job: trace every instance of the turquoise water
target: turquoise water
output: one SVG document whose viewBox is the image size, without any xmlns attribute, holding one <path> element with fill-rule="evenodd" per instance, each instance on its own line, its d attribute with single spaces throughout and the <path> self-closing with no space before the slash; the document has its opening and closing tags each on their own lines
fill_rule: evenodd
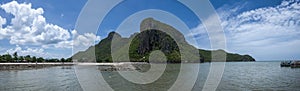
<svg viewBox="0 0 300 91">
<path fill-rule="evenodd" d="M 293 69 L 288 67 L 284 68 L 280 67 L 280 62 L 229 62 L 225 64 L 225 69 L 220 83 L 217 89 L 219 91 L 229 91 L 252 90 L 291 90 L 295 91 L 300 89 L 300 68 Z M 63 69 L 66 67 L 48 67 L 50 68 L 36 69 L 32 70 L 4 71 L 0 71 L 0 91 L 22 91 L 26 90 L 41 91 L 81 91 L 83 90 L 78 81 L 75 71 L 75 66 L 70 69 Z M 168 64 L 167 68 L 163 75 L 157 80 L 152 83 L 146 84 L 139 84 L 133 83 L 125 79 L 120 75 L 116 72 L 104 72 L 96 71 L 101 73 L 104 78 L 106 83 L 113 89 L 117 91 L 147 90 L 148 91 L 164 91 L 169 89 L 174 83 L 178 77 L 179 70 L 180 66 L 179 64 Z M 202 64 L 184 64 L 192 67 L 200 65 L 200 69 L 196 83 L 194 86 L 193 90 L 196 91 L 202 90 L 208 74 L 210 66 L 210 63 L 204 63 Z M 99 91 L 103 91 L 103 89 L 99 89 Z"/>
</svg>

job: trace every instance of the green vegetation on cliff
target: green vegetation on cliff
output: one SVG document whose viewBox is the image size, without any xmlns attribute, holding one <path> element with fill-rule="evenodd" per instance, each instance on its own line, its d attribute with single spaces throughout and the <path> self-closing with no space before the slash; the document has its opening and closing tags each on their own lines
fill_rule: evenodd
<svg viewBox="0 0 300 91">
<path fill-rule="evenodd" d="M 178 63 L 182 62 L 182 57 L 188 57 L 188 60 L 184 60 L 184 62 L 211 62 L 211 55 L 212 51 L 206 50 L 198 49 L 188 43 L 180 32 L 174 28 L 168 25 L 155 20 L 151 18 L 146 18 L 148 19 L 143 20 L 140 26 L 140 33 L 136 33 L 132 35 L 128 38 L 124 38 L 119 34 L 115 32 L 109 33 L 107 37 L 102 40 L 94 46 L 92 46 L 85 51 L 75 54 L 72 58 L 76 60 L 85 62 L 89 61 L 106 62 L 112 62 L 112 60 L 120 62 L 126 61 L 137 62 L 148 62 L 149 56 L 153 51 L 158 50 L 164 53 L 168 63 Z M 228 53 L 223 50 L 215 50 L 213 51 L 226 53 L 226 61 L 255 61 L 255 59 L 248 55 L 243 55 Z M 185 51 L 180 51 L 180 49 L 185 49 Z M 196 53 L 194 53 L 196 49 Z"/>
</svg>

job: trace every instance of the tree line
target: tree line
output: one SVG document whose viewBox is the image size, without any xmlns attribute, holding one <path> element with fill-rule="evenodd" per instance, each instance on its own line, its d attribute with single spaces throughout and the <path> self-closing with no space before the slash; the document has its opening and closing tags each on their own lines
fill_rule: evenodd
<svg viewBox="0 0 300 91">
<path fill-rule="evenodd" d="M 42 57 L 30 56 L 31 55 L 22 56 L 18 56 L 18 53 L 16 52 L 12 54 L 12 55 L 8 53 L 3 55 L 0 55 L 0 62 L 3 63 L 9 62 L 14 63 L 30 62 L 72 62 L 72 58 L 66 58 L 68 59 L 63 58 L 59 59 L 54 58 L 50 59 L 46 59 Z"/>
</svg>

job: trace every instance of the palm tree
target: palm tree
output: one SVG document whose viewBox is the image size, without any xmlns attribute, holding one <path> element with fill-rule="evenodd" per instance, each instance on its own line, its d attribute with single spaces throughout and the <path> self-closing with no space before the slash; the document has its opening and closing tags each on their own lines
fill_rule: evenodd
<svg viewBox="0 0 300 91">
<path fill-rule="evenodd" d="M 13 53 L 14 59 L 14 61 L 18 61 L 18 56 L 17 52 L 15 52 Z"/>
</svg>

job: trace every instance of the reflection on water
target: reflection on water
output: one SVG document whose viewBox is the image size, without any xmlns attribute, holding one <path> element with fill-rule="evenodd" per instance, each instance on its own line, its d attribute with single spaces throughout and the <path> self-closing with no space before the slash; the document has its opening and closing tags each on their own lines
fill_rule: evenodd
<svg viewBox="0 0 300 91">
<path fill-rule="evenodd" d="M 217 89 L 218 90 L 225 90 L 229 91 L 242 90 L 300 90 L 300 69 L 282 68 L 279 66 L 280 62 L 229 62 L 231 63 L 226 63 L 225 70 L 222 80 Z M 52 67 L 46 68 L 33 70 L 7 71 L 0 71 L 0 91 L 18 91 L 31 90 L 54 91 L 60 91 L 64 90 L 71 91 L 82 91 L 82 88 L 80 86 L 75 73 L 74 67 Z M 132 83 L 124 79 L 116 72 L 97 72 L 101 73 L 105 80 L 114 90 L 120 91 L 144 90 L 148 90 L 163 91 L 168 89 L 174 82 L 177 78 L 179 69 L 179 64 L 171 64 L 166 70 L 162 77 L 153 83 L 143 85 Z M 202 90 L 202 88 L 206 80 L 210 65 L 209 63 L 200 64 L 200 71 L 198 77 L 197 82 L 194 86 L 194 91 Z M 193 67 L 199 64 L 184 64 Z"/>
</svg>

